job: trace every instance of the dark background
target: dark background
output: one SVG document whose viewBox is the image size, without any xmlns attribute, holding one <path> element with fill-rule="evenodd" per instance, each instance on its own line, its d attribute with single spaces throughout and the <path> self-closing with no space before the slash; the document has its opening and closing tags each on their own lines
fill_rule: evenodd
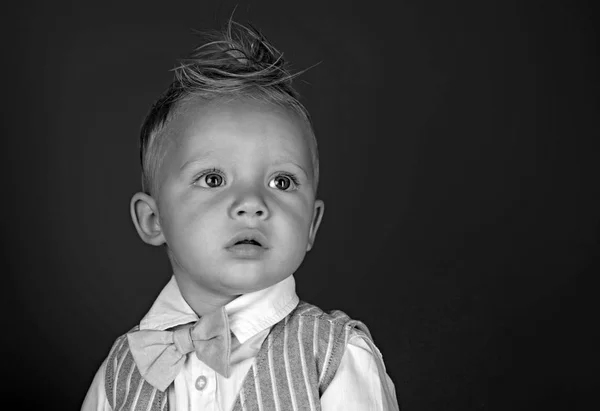
<svg viewBox="0 0 600 411">
<path fill-rule="evenodd" d="M 326 202 L 326 213 L 315 246 L 296 275 L 300 297 L 328 309 L 338 308 L 367 323 L 382 352 L 404 410 L 483 410 L 582 409 L 597 406 L 598 373 L 594 277 L 600 273 L 600 154 L 595 143 L 600 135 L 597 28 L 590 3 L 487 1 L 366 1 L 362 2 L 196 1 L 185 2 L 136 1 L 111 5 L 106 2 L 31 2 L 3 10 L 2 89 L 2 216 L 3 334 L 6 400 L 19 400 L 28 409 L 78 409 L 95 372 L 115 339 L 141 319 L 171 274 L 165 254 L 140 242 L 129 218 L 129 197 L 139 189 L 138 129 L 150 105 L 171 80 L 170 68 L 198 42 L 191 29 L 220 28 L 237 4 L 236 21 L 254 23 L 285 55 L 296 70 L 318 64 L 295 82 L 313 118 L 319 142 L 322 175 L 319 196 Z"/>
</svg>

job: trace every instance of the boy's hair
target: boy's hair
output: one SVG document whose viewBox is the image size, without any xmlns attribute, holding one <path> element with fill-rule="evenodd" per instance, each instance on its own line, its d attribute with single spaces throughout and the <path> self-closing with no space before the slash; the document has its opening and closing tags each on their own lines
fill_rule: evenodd
<svg viewBox="0 0 600 411">
<path fill-rule="evenodd" d="M 175 76 L 170 86 L 153 105 L 142 125 L 140 139 L 140 151 L 142 170 L 142 190 L 148 194 L 156 196 L 158 188 L 157 174 L 166 153 L 166 136 L 162 132 L 181 105 L 190 98 L 201 98 L 207 101 L 249 98 L 262 102 L 266 102 L 290 109 L 306 123 L 309 135 L 315 194 L 318 186 L 319 170 L 317 144 L 309 114 L 299 100 L 299 95 L 292 87 L 292 79 L 300 73 L 292 74 L 288 71 L 282 53 L 272 46 L 259 31 L 252 27 L 246 27 L 230 19 L 224 32 L 208 33 L 206 43 L 196 48 L 189 58 L 182 60 L 174 70 Z"/>
</svg>

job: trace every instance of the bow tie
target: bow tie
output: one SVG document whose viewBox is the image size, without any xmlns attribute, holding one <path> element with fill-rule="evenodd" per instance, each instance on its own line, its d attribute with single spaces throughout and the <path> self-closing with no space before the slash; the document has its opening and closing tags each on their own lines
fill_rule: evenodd
<svg viewBox="0 0 600 411">
<path fill-rule="evenodd" d="M 130 349 L 141 376 L 150 384 L 163 391 L 171 384 L 182 368 L 187 354 L 195 351 L 198 358 L 218 373 L 227 378 L 229 377 L 229 371 L 231 344 L 231 339 L 228 318 L 224 308 L 220 308 L 202 317 L 195 323 L 188 324 L 173 331 L 141 330 L 132 332 L 127 335 Z"/>
</svg>

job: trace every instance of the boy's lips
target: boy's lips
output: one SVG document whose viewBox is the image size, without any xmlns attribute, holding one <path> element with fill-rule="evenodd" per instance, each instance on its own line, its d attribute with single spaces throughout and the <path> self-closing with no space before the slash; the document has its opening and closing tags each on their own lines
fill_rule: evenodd
<svg viewBox="0 0 600 411">
<path fill-rule="evenodd" d="M 239 232 L 232 237 L 226 244 L 225 248 L 229 249 L 234 246 L 242 244 L 255 247 L 258 246 L 262 248 L 266 249 L 270 248 L 266 237 L 260 230 L 256 229 L 246 229 Z"/>
</svg>

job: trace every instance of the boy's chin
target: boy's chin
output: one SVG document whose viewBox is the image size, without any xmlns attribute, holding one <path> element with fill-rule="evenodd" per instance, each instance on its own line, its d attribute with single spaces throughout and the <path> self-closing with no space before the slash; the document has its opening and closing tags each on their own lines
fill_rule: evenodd
<svg viewBox="0 0 600 411">
<path fill-rule="evenodd" d="M 241 295 L 262 290 L 272 286 L 278 283 L 291 275 L 279 273 L 274 274 L 261 272 L 252 272 L 252 270 L 248 270 L 245 272 L 237 272 L 229 273 L 219 278 L 219 285 L 228 290 L 230 295 Z"/>
</svg>

